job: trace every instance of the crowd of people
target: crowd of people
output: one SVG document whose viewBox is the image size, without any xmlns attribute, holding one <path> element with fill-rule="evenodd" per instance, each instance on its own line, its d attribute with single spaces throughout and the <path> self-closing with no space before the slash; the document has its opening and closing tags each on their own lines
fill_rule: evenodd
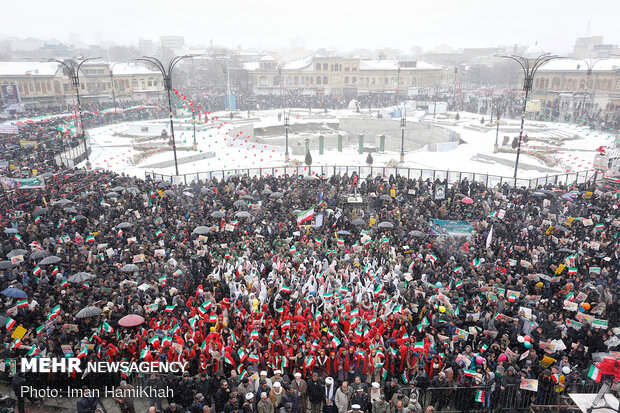
<svg viewBox="0 0 620 413">
<path fill-rule="evenodd" d="M 2 239 L 0 269 L 0 356 L 5 362 L 2 378 L 13 383 L 21 412 L 25 401 L 17 391 L 24 383 L 55 388 L 84 385 L 92 389 L 108 384 L 123 389 L 137 386 L 173 389 L 171 397 L 150 399 L 151 411 L 238 413 L 337 413 L 418 413 L 425 409 L 488 410 L 557 404 L 566 393 L 596 389 L 601 378 L 591 372 L 595 353 L 618 351 L 620 248 L 619 192 L 603 183 L 537 188 L 487 187 L 479 182 L 434 182 L 397 176 L 332 176 L 310 179 L 295 176 L 233 177 L 175 186 L 106 171 L 68 170 L 56 166 L 52 156 L 66 145 L 53 121 L 29 126 L 32 139 L 42 142 L 37 149 L 16 145 L 15 137 L 2 140 L 3 155 L 14 168 L 6 170 L 0 201 Z M 72 356 L 88 361 L 188 362 L 185 373 L 164 375 L 114 374 L 66 375 L 19 372 L 21 358 Z M 11 179 L 27 178 L 34 168 L 45 180 L 44 188 L 30 189 L 9 184 Z M 431 218 L 473 226 L 465 237 L 429 224 Z M 95 412 L 98 398 L 85 396 L 78 401 L 78 413 Z M 121 412 L 134 412 L 132 399 L 116 397 Z M 129 328 L 119 323 L 128 314 L 145 320 Z M 367 200 L 363 208 L 345 201 L 354 192 Z M 90 317 L 77 313 L 90 308 Z"/>
</svg>

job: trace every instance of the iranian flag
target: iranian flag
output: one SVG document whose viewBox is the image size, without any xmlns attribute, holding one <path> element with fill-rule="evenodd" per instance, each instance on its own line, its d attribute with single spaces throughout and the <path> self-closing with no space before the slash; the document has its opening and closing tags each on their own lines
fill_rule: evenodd
<svg viewBox="0 0 620 413">
<path fill-rule="evenodd" d="M 90 235 L 86 237 L 85 242 L 87 243 L 91 242 L 95 242 L 95 237 L 92 235 Z"/>
<path fill-rule="evenodd" d="M 239 348 L 239 350 L 237 352 L 238 355 L 241 362 L 242 362 L 248 357 L 243 348 Z"/>
<path fill-rule="evenodd" d="M 311 355 L 307 357 L 305 361 L 304 366 L 307 369 L 313 367 L 315 364 L 315 357 L 312 355 Z"/>
<path fill-rule="evenodd" d="M 215 313 L 211 313 L 213 314 L 210 314 L 209 318 L 209 322 L 212 323 L 216 323 L 217 321 L 217 315 Z"/>
<path fill-rule="evenodd" d="M 258 362 L 260 360 L 258 355 L 253 353 L 248 356 L 248 361 L 251 362 Z"/>
<path fill-rule="evenodd" d="M 319 245 L 319 247 L 322 243 L 322 240 L 318 238 L 315 238 L 315 244 Z"/>
<path fill-rule="evenodd" d="M 61 309 L 60 305 L 58 305 L 51 309 L 51 310 L 48 316 L 47 315 L 48 320 L 50 320 L 56 317 L 60 314 L 61 310 Z"/>
<path fill-rule="evenodd" d="M 470 370 L 464 369 L 463 371 L 466 376 L 469 377 L 477 377 L 477 372 L 474 370 Z"/>
<path fill-rule="evenodd" d="M 287 320 L 283 322 L 281 328 L 282 330 L 289 329 L 290 329 L 291 325 L 291 321 L 289 320 Z"/>
<path fill-rule="evenodd" d="M 101 330 L 107 333 L 111 333 L 115 331 L 114 330 L 106 321 L 104 321 L 101 326 Z"/>
<path fill-rule="evenodd" d="M 168 346 L 172 344 L 172 337 L 168 336 L 167 336 L 162 339 L 162 345 L 164 348 L 167 344 Z"/>
<path fill-rule="evenodd" d="M 417 328 L 419 332 L 423 331 L 429 324 L 429 323 L 426 317 L 425 316 L 421 323 L 417 326 Z"/>
<path fill-rule="evenodd" d="M 34 269 L 33 271 L 33 275 L 37 276 L 42 272 L 41 268 L 37 265 Z"/>
<path fill-rule="evenodd" d="M 337 244 L 340 245 L 344 245 L 345 243 L 344 239 L 338 238 L 337 239 Z"/>
<path fill-rule="evenodd" d="M 291 292 L 290 287 L 289 287 L 285 285 L 282 286 L 280 291 L 284 293 L 289 293 Z"/>
<path fill-rule="evenodd" d="M 402 379 L 405 384 L 408 384 L 409 382 L 409 380 L 407 372 L 405 370 L 401 376 Z"/>
<path fill-rule="evenodd" d="M 297 214 L 297 225 L 300 225 L 305 222 L 313 219 L 314 215 L 314 206 L 307 210 Z"/>
<path fill-rule="evenodd" d="M 159 237 L 163 235 L 163 232 L 162 231 L 158 229 L 155 233 L 156 236 Z"/>
<path fill-rule="evenodd" d="M 250 339 L 254 340 L 258 340 L 259 338 L 259 332 L 257 330 L 253 330 L 250 335 Z"/>
<path fill-rule="evenodd" d="M 419 351 L 417 350 L 423 351 L 424 349 L 424 341 L 420 341 L 422 342 L 415 342 L 414 346 L 414 350 Z"/>
<path fill-rule="evenodd" d="M 33 345 L 30 349 L 27 354 L 29 356 L 34 356 L 38 354 L 39 354 L 39 348 L 38 350 L 37 346 Z"/>
<path fill-rule="evenodd" d="M 170 306 L 166 306 L 165 311 L 166 312 L 173 312 L 175 307 L 174 305 Z"/>
<path fill-rule="evenodd" d="M 599 369 L 593 364 L 590 368 L 588 374 L 587 373 L 588 378 L 589 378 L 597 383 L 601 381 L 602 375 Z"/>
<path fill-rule="evenodd" d="M 289 252 L 290 253 L 294 254 L 297 251 L 295 246 L 294 245 L 290 247 Z"/>
<path fill-rule="evenodd" d="M 58 266 L 55 266 L 55 267 L 52 272 L 52 275 L 54 275 L 58 274 L 59 270 Z"/>
<path fill-rule="evenodd" d="M 155 335 L 149 339 L 150 344 L 154 346 L 154 347 L 158 345 L 159 345 L 160 341 L 158 336 Z"/>
<path fill-rule="evenodd" d="M 576 268 L 569 268 L 568 270 L 568 274 L 571 275 L 576 275 L 578 273 L 578 269 Z"/>
<path fill-rule="evenodd" d="M 10 317 L 7 317 L 5 324 L 6 330 L 9 331 L 15 327 L 16 323 L 17 322 Z"/>
<path fill-rule="evenodd" d="M 142 359 L 146 358 L 150 352 L 148 347 L 146 347 L 141 350 L 140 357 L 138 358 Z"/>
<path fill-rule="evenodd" d="M 26 299 L 21 299 L 23 300 L 18 300 L 16 304 L 18 308 L 23 308 L 28 307 L 28 300 Z"/>
<path fill-rule="evenodd" d="M 335 346 L 333 347 L 339 347 L 341 345 L 341 341 L 336 337 L 334 336 L 332 339 L 331 343 Z"/>
<path fill-rule="evenodd" d="M 464 283 L 460 280 L 459 280 L 455 282 L 455 286 L 457 290 L 458 289 L 462 288 L 463 284 Z"/>
<path fill-rule="evenodd" d="M 13 239 L 14 237 L 15 241 L 20 242 L 22 242 L 22 237 L 18 234 L 14 234 Z"/>
<path fill-rule="evenodd" d="M 475 396 L 475 401 L 481 403 L 485 402 L 484 401 L 485 396 L 485 392 L 481 390 L 477 390 Z"/>
<path fill-rule="evenodd" d="M 480 259 L 479 258 L 475 258 L 472 262 L 472 265 L 476 268 L 480 268 L 481 264 L 482 264 Z"/>
<path fill-rule="evenodd" d="M 432 253 L 428 253 L 430 254 L 427 254 L 426 259 L 432 261 L 430 262 L 435 263 L 437 260 L 437 256 Z"/>
<path fill-rule="evenodd" d="M 40 325 L 40 326 L 36 328 L 36 332 L 37 336 L 41 335 L 45 329 L 45 326 L 44 325 Z"/>
</svg>

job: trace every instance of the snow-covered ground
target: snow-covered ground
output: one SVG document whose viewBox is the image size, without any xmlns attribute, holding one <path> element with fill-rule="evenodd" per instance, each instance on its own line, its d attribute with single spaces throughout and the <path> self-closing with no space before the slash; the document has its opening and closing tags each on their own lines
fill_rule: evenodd
<svg viewBox="0 0 620 413">
<path fill-rule="evenodd" d="M 193 134 L 189 131 L 176 131 L 177 155 L 179 159 L 191 157 L 190 162 L 178 164 L 180 174 L 239 168 L 280 167 L 284 165 L 283 148 L 260 145 L 245 138 L 228 134 L 233 126 L 227 122 L 226 113 L 216 113 L 210 129 L 197 132 L 197 151 L 192 150 Z M 522 146 L 521 163 L 543 167 L 555 171 L 519 170 L 519 178 L 534 178 L 554 173 L 591 170 L 596 148 L 613 143 L 613 137 L 607 134 L 591 131 L 580 126 L 555 123 L 525 121 L 525 131 L 532 140 Z M 410 152 L 405 155 L 404 167 L 482 173 L 511 177 L 514 167 L 478 158 L 477 155 L 493 156 L 511 161 L 515 159 L 515 153 L 493 153 L 496 132 L 494 127 L 480 130 L 480 114 L 460 113 L 460 121 L 441 115 L 425 117 L 421 120 L 433 122 L 457 131 L 465 143 L 448 152 Z M 101 127 L 90 130 L 93 152 L 90 159 L 93 167 L 100 167 L 140 177 L 151 171 L 169 175 L 174 174 L 174 166 L 154 168 L 144 166 L 173 160 L 172 151 L 157 153 L 134 165 L 131 159 L 140 152 L 132 148 L 136 142 L 131 138 L 114 136 L 114 132 L 128 132 L 128 123 Z M 313 166 L 323 165 L 330 166 L 336 165 L 365 166 L 367 154 L 357 154 L 357 147 L 349 147 L 340 152 L 333 150 L 326 150 L 324 155 L 319 155 L 317 151 L 312 151 Z M 290 113 L 290 124 L 313 122 L 338 122 L 338 118 L 359 115 L 350 110 L 330 111 L 314 111 L 310 112 L 306 109 L 293 109 Z M 253 117 L 255 128 L 282 125 L 282 120 L 278 120 L 278 110 L 243 112 L 242 117 Z M 550 145 L 559 164 L 551 168 L 535 157 L 526 152 Z M 373 153 L 375 167 L 385 166 L 388 162 L 399 159 L 399 152 Z M 512 137 L 519 134 L 500 130 L 499 137 L 500 146 L 504 135 Z M 502 121 L 502 125 L 518 128 L 518 120 Z M 558 139 L 576 136 L 580 138 L 575 140 L 565 140 L 557 147 Z M 144 145 L 156 147 L 163 143 L 162 139 Z M 207 152 L 214 152 L 216 156 L 212 158 L 202 159 Z M 303 162 L 303 155 L 290 157 Z M 536 133 L 534 128 L 544 128 L 543 132 Z M 235 125 L 239 126 L 240 120 L 235 119 Z M 528 124 L 533 129 L 528 134 Z M 540 136 L 545 142 L 535 139 Z M 555 139 L 550 144 L 549 138 Z"/>
</svg>

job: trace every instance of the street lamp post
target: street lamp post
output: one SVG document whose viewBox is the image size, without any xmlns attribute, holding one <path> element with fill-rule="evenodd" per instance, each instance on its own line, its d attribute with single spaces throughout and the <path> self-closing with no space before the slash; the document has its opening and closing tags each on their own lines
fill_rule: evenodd
<svg viewBox="0 0 620 413">
<path fill-rule="evenodd" d="M 117 105 L 115 93 L 115 89 L 113 73 L 113 68 L 115 64 L 111 64 L 109 68 L 109 74 L 111 83 L 111 87 L 113 100 L 114 113 L 116 114 L 117 110 Z"/>
<path fill-rule="evenodd" d="M 585 88 L 583 97 L 582 101 L 581 116 L 585 116 L 586 113 L 585 108 L 586 96 L 588 92 L 589 81 L 595 64 L 601 60 L 604 60 L 602 59 L 590 60 L 582 59 L 586 64 L 587 68 L 586 77 Z"/>
<path fill-rule="evenodd" d="M 398 67 L 397 70 L 397 79 L 395 91 L 395 103 L 398 104 L 398 97 L 400 81 L 400 73 L 401 69 L 398 60 L 397 62 Z"/>
<path fill-rule="evenodd" d="M 284 114 L 284 118 L 285 136 L 285 162 L 289 162 L 290 158 L 289 157 L 288 133 L 289 125 L 289 118 L 291 109 L 289 109 L 289 112 Z"/>
<path fill-rule="evenodd" d="M 406 109 L 403 103 L 403 111 L 401 114 L 401 121 L 400 125 L 401 127 L 401 145 L 400 162 L 404 164 L 404 142 L 406 123 Z"/>
<path fill-rule="evenodd" d="M 196 151 L 197 149 L 196 130 L 196 122 L 195 111 L 193 108 L 192 113 L 193 132 L 193 150 Z"/>
<path fill-rule="evenodd" d="M 534 76 L 537 70 L 543 65 L 551 60 L 559 58 L 559 56 L 548 53 L 544 53 L 536 57 L 528 57 L 513 55 L 499 55 L 499 57 L 511 59 L 519 63 L 523 70 L 524 78 L 524 84 L 523 89 L 525 93 L 522 109 L 521 121 L 517 152 L 514 173 L 514 178 L 516 183 L 521 144 L 523 135 L 524 123 L 526 112 L 526 107 L 530 91 L 532 90 Z"/>
<path fill-rule="evenodd" d="M 60 63 L 67 71 L 72 85 L 76 92 L 76 98 L 78 107 L 79 125 L 79 130 L 84 144 L 84 148 L 86 156 L 86 167 L 90 168 L 91 165 L 89 159 L 89 155 L 84 128 L 79 90 L 80 83 L 79 80 L 79 71 L 81 67 L 85 62 L 100 59 L 100 56 L 95 58 L 88 58 L 83 60 L 79 63 L 72 59 L 59 60 L 57 59 L 52 59 L 49 61 Z"/>
<path fill-rule="evenodd" d="M 499 149 L 498 144 L 499 125 L 500 123 L 500 112 L 498 108 L 497 110 L 496 131 L 496 134 L 494 148 L 494 153 L 497 153 Z"/>
<path fill-rule="evenodd" d="M 145 61 L 155 66 L 162 74 L 164 82 L 164 87 L 166 90 L 168 99 L 169 115 L 173 147 L 175 170 L 177 176 L 179 175 L 177 154 L 176 151 L 176 144 L 174 131 L 172 105 L 171 102 L 172 80 L 171 74 L 176 64 L 183 59 L 192 58 L 201 55 L 185 55 L 181 56 L 176 56 L 170 60 L 167 71 L 161 61 L 154 57 L 145 56 L 136 60 Z"/>
</svg>

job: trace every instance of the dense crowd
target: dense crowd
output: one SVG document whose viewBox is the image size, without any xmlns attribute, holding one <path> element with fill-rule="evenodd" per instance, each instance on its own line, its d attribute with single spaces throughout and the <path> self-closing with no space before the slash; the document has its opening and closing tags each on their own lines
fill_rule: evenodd
<svg viewBox="0 0 620 413">
<path fill-rule="evenodd" d="M 173 388 L 172 397 L 149 399 L 153 411 L 180 412 L 192 411 L 283 413 L 419 412 L 431 405 L 441 411 L 449 406 L 464 412 L 474 409 L 526 408 L 529 404 L 556 404 L 568 391 L 582 391 L 599 378 L 592 374 L 593 354 L 618 350 L 620 249 L 617 190 L 598 183 L 532 189 L 491 186 L 465 180 L 452 185 L 397 176 L 335 176 L 312 179 L 294 176 L 235 177 L 176 186 L 102 171 L 62 170 L 52 162 L 54 151 L 60 149 L 52 123 L 31 132 L 44 142 L 38 149 L 22 148 L 9 138 L 1 143 L 6 159 L 15 167 L 4 176 L 26 177 L 32 169 L 45 176 L 44 189 L 4 189 L 0 195 L 2 238 L 0 269 L 0 337 L 4 379 L 13 380 L 15 390 L 24 382 L 63 389 L 69 383 L 95 388 L 107 382 L 121 387 Z M 179 375 L 51 375 L 18 373 L 21 357 L 64 357 L 68 355 L 87 361 L 187 361 L 187 371 Z M 465 237 L 437 232 L 428 220 L 468 221 L 474 230 Z M 94 412 L 98 399 L 83 397 L 78 402 L 78 413 Z M 145 318 L 132 328 L 118 324 L 128 314 Z M 122 412 L 134 411 L 131 398 L 117 398 Z M 345 202 L 352 192 L 364 197 L 365 204 Z M 77 313 L 90 308 L 91 317 Z M 21 325 L 27 333 L 15 335 Z"/>
</svg>

